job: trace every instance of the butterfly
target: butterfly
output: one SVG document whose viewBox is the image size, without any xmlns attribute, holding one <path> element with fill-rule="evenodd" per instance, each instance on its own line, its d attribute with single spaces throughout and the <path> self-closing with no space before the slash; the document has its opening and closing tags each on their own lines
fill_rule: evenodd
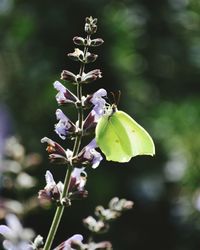
<svg viewBox="0 0 200 250">
<path fill-rule="evenodd" d="M 153 156 L 155 153 L 155 148 L 154 143 L 151 137 L 145 129 L 140 125 L 131 117 L 127 113 L 118 110 L 116 105 L 114 103 L 105 113 L 100 119 L 97 124 L 95 132 L 96 142 L 98 146 L 104 154 L 108 161 L 125 162 L 129 162 L 132 157 L 139 155 L 149 155 Z"/>
</svg>

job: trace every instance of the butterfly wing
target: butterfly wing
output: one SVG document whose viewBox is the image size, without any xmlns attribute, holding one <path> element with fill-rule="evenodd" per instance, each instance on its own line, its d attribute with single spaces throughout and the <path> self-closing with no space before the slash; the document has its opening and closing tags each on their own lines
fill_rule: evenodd
<svg viewBox="0 0 200 250">
<path fill-rule="evenodd" d="M 134 119 L 124 112 L 122 111 L 117 111 L 114 115 L 115 119 L 120 120 L 126 130 L 127 135 L 129 135 L 129 140 L 131 145 L 132 157 L 139 155 L 149 155 L 153 156 L 155 153 L 155 147 L 153 141 L 151 137 L 145 129 L 137 123 Z"/>
<path fill-rule="evenodd" d="M 132 156 L 131 144 L 129 138 L 129 137 L 124 126 L 117 117 L 115 117 L 116 112 L 110 116 L 108 115 L 103 116 L 99 121 L 96 128 L 96 140 L 97 144 L 101 150 L 105 155 L 107 160 L 115 161 L 120 162 L 125 162 L 129 161 Z"/>
</svg>

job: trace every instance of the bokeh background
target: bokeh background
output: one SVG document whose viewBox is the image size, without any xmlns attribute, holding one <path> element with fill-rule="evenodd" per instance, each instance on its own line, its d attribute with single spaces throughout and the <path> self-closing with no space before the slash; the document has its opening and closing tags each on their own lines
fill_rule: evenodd
<svg viewBox="0 0 200 250">
<path fill-rule="evenodd" d="M 123 215 L 118 221 L 114 222 L 109 233 L 95 240 L 110 239 L 115 250 L 198 250 L 200 246 L 200 110 L 199 80 L 200 74 L 200 0 L 127 0 L 122 1 L 62 0 L 58 1 L 12 0 L 0 0 L 0 134 L 1 138 L 0 147 L 2 153 L 5 136 L 17 135 L 28 152 L 36 152 L 42 155 L 42 164 L 29 174 L 38 178 L 39 182 L 30 192 L 35 193 L 45 185 L 44 176 L 47 169 L 51 169 L 57 180 L 63 178 L 64 167 L 49 165 L 44 146 L 39 142 L 42 137 L 47 136 L 67 146 L 54 133 L 56 102 L 52 83 L 59 79 L 61 71 L 65 69 L 77 72 L 79 66 L 67 58 L 66 54 L 74 50 L 72 38 L 77 35 L 84 35 L 84 18 L 91 15 L 98 18 L 98 32 L 96 37 L 102 37 L 105 43 L 94 51 L 99 55 L 98 60 L 87 69 L 100 68 L 103 72 L 103 78 L 85 88 L 85 93 L 91 93 L 101 87 L 114 92 L 121 90 L 122 94 L 119 107 L 133 117 L 151 133 L 156 145 L 156 157 L 138 157 L 125 164 L 112 163 L 104 161 L 97 169 L 88 171 L 87 189 L 90 193 L 87 200 L 74 202 L 71 208 L 66 210 L 55 241 L 55 245 L 75 233 L 81 233 L 86 237 L 88 232 L 81 224 L 81 219 L 92 213 L 95 206 L 101 204 L 105 206 L 112 197 L 117 196 L 135 201 L 134 209 Z M 36 232 L 46 236 L 54 213 L 54 209 L 37 208 L 26 214 L 22 223 L 27 227 L 32 227 Z M 75 117 L 75 110 L 69 106 L 65 112 L 71 117 Z M 67 85 L 73 92 L 74 86 Z M 5 194 L 2 187 L 1 194 Z"/>
</svg>

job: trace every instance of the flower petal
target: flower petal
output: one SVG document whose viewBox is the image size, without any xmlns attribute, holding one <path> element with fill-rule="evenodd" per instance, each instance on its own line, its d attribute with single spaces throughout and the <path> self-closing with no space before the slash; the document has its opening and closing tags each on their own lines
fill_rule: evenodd
<svg viewBox="0 0 200 250">
<path fill-rule="evenodd" d="M 18 218 L 13 214 L 10 214 L 6 215 L 6 222 L 8 226 L 16 235 L 21 235 L 19 234 L 23 232 L 23 228 Z"/>
<path fill-rule="evenodd" d="M 53 250 L 73 250 L 73 248 L 71 246 L 73 242 L 82 243 L 83 237 L 83 236 L 79 234 L 76 234 L 74 235 L 67 240 L 63 242 L 57 247 Z"/>
<path fill-rule="evenodd" d="M 0 234 L 4 236 L 5 238 L 9 238 L 12 237 L 13 232 L 8 226 L 4 225 L 0 225 Z"/>
<path fill-rule="evenodd" d="M 52 186 L 56 185 L 56 184 L 54 180 L 53 176 L 50 171 L 46 171 L 45 178 L 47 186 Z"/>
</svg>

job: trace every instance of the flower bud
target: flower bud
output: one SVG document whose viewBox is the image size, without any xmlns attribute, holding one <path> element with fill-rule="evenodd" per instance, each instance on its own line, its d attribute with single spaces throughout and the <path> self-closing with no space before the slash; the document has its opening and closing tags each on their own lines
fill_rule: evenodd
<svg viewBox="0 0 200 250">
<path fill-rule="evenodd" d="M 105 241 L 97 243 L 96 242 L 95 249 L 109 250 L 112 250 L 112 244 L 108 241 Z"/>
<path fill-rule="evenodd" d="M 118 211 L 117 211 L 110 209 L 106 209 L 102 206 L 97 206 L 95 209 L 95 215 L 99 218 L 103 218 L 103 220 L 107 221 L 116 219 L 117 218 L 122 214 Z"/>
<path fill-rule="evenodd" d="M 101 220 L 97 221 L 94 217 L 90 216 L 86 217 L 88 218 L 83 219 L 83 223 L 86 228 L 92 232 L 99 233 L 103 233 L 107 231 L 109 227 L 109 225 L 103 221 Z"/>
<path fill-rule="evenodd" d="M 72 53 L 68 53 L 68 57 L 73 60 L 76 61 L 81 61 L 82 62 L 84 58 L 84 54 L 83 51 L 79 50 L 81 49 L 75 48 L 75 51 Z"/>
<path fill-rule="evenodd" d="M 63 70 L 61 74 L 61 79 L 64 80 L 71 82 L 76 82 L 76 75 L 71 72 L 67 70 Z"/>
<path fill-rule="evenodd" d="M 53 162 L 59 164 L 66 164 L 68 161 L 67 156 L 67 152 L 62 146 L 50 139 L 46 137 L 45 137 L 41 139 L 42 144 L 43 143 L 47 143 L 48 147 L 47 145 L 46 151 L 48 152 L 49 156 L 50 162 Z"/>
<path fill-rule="evenodd" d="M 41 235 L 37 235 L 37 236 L 34 240 L 32 244 L 33 249 L 40 249 L 44 244 L 43 237 Z"/>
<path fill-rule="evenodd" d="M 115 211 L 123 212 L 121 211 L 132 209 L 132 208 L 134 204 L 133 202 L 125 199 L 119 199 L 118 197 L 114 197 L 109 203 L 109 208 Z"/>
<path fill-rule="evenodd" d="M 100 78 L 102 78 L 102 72 L 98 69 L 94 69 L 96 70 L 93 70 L 85 74 L 84 72 L 81 79 L 82 84 L 83 83 L 89 83 L 96 80 Z"/>
<path fill-rule="evenodd" d="M 85 62 L 85 63 L 89 63 L 93 62 L 97 59 L 98 55 L 88 52 L 86 55 Z"/>
<path fill-rule="evenodd" d="M 90 45 L 91 46 L 96 47 L 102 45 L 104 43 L 103 39 L 99 38 L 91 40 Z"/>
<path fill-rule="evenodd" d="M 73 38 L 74 45 L 75 44 L 80 46 L 85 45 L 85 39 L 81 37 L 76 36 L 76 37 Z"/>
<path fill-rule="evenodd" d="M 85 32 L 91 35 L 92 34 L 96 33 L 97 29 L 97 24 L 96 26 L 97 22 L 97 18 L 94 18 L 94 19 L 91 17 L 86 17 L 86 18 L 85 22 L 86 20 L 85 27 Z"/>
</svg>

